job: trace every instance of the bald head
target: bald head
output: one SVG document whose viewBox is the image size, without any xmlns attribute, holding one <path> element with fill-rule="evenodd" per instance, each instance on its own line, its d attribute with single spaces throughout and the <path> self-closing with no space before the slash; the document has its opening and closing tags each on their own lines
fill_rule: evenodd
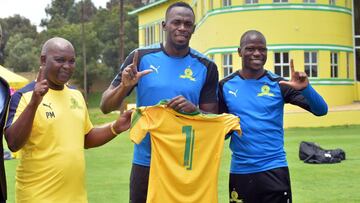
<svg viewBox="0 0 360 203">
<path fill-rule="evenodd" d="M 67 40 L 63 38 L 59 37 L 55 37 L 46 41 L 43 46 L 41 52 L 41 56 L 45 56 L 47 55 L 49 51 L 54 50 L 60 49 L 61 50 L 67 48 L 72 48 L 70 49 L 74 50 L 74 48 L 72 44 Z"/>
<path fill-rule="evenodd" d="M 250 31 L 246 31 L 241 37 L 240 42 L 240 48 L 245 46 L 248 42 L 250 38 L 256 38 L 261 39 L 264 43 L 266 46 L 266 40 L 263 34 L 260 32 L 256 30 L 248 30 Z"/>
</svg>

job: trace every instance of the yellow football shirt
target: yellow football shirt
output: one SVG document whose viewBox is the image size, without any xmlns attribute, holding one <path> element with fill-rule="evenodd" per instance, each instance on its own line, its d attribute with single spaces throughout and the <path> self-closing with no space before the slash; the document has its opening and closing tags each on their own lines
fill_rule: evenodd
<svg viewBox="0 0 360 203">
<path fill-rule="evenodd" d="M 225 138 L 226 134 L 233 130 L 238 131 L 239 136 L 241 132 L 240 129 L 239 118 L 230 114 L 183 114 L 175 111 L 162 105 L 147 107 L 140 107 L 132 114 L 132 126 L 130 130 L 130 137 L 133 142 L 140 143 L 148 131 L 150 133 L 151 145 L 151 158 L 149 182 L 147 198 L 147 203 L 159 203 L 163 202 L 170 203 L 214 203 L 218 202 L 218 196 L 217 187 L 219 166 Z"/>
<path fill-rule="evenodd" d="M 87 108 L 82 95 L 79 91 L 66 87 L 61 91 L 49 90 L 38 107 L 34 120 L 33 127 L 29 139 L 20 151 L 20 158 L 16 173 L 16 202 L 37 203 L 82 203 L 87 202 L 87 196 L 85 186 L 84 137 L 93 127 L 89 118 Z M 15 122 L 30 100 L 32 93 L 32 89 L 25 90 L 22 94 L 12 98 L 12 105 L 16 106 L 15 112 L 13 112 L 12 122 Z"/>
</svg>

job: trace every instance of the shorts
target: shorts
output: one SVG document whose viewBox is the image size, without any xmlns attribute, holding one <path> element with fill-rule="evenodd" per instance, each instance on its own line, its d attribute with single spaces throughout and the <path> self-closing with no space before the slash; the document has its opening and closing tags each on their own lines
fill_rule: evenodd
<svg viewBox="0 0 360 203">
<path fill-rule="evenodd" d="M 149 175 L 150 167 L 134 164 L 133 163 L 130 178 L 130 203 L 146 203 L 147 194 L 148 188 Z"/>
<path fill-rule="evenodd" d="M 229 202 L 232 203 L 291 203 L 292 201 L 291 189 L 289 172 L 288 167 L 281 167 L 261 172 L 249 174 L 230 174 L 229 189 Z"/>
</svg>

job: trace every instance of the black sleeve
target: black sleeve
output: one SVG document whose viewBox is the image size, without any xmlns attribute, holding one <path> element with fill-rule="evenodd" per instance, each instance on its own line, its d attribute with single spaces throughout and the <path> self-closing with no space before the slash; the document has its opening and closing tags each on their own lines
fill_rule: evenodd
<svg viewBox="0 0 360 203">
<path fill-rule="evenodd" d="M 224 100 L 223 90 L 224 80 L 222 80 L 221 82 L 220 80 L 218 94 L 219 113 L 228 113 L 228 108 L 225 101 Z"/>
<path fill-rule="evenodd" d="M 119 85 L 121 82 L 121 76 L 122 72 L 128 65 L 132 63 L 135 51 L 134 49 L 126 58 L 122 65 L 120 67 L 119 73 L 116 75 L 111 84 L 112 85 L 115 87 Z M 139 65 L 136 67 L 139 67 L 140 60 L 139 60 L 137 65 Z M 139 56 L 139 59 L 141 59 L 140 58 Z M 140 55 L 140 53 L 138 54 Z"/>
<path fill-rule="evenodd" d="M 216 64 L 213 62 L 209 61 L 209 62 L 207 65 L 207 70 L 206 81 L 203 87 L 202 88 L 200 95 L 200 99 L 199 103 L 201 104 L 208 103 L 217 103 L 218 101 L 217 97 L 218 83 L 218 72 Z"/>
<path fill-rule="evenodd" d="M 284 98 L 285 103 L 290 103 L 294 105 L 296 105 L 308 111 L 311 111 L 309 104 L 305 97 L 301 94 L 301 91 L 296 90 L 286 85 L 281 85 L 279 84 L 283 98 Z M 281 79 L 278 81 L 283 80 L 285 79 Z"/>
</svg>

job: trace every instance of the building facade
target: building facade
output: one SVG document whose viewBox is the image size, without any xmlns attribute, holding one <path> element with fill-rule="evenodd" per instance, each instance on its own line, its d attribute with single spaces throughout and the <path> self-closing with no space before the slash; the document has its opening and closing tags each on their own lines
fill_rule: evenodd
<svg viewBox="0 0 360 203">
<path fill-rule="evenodd" d="M 289 63 L 292 58 L 296 70 L 306 72 L 310 79 L 310 83 L 323 95 L 329 106 L 336 106 L 349 105 L 360 100 L 360 1 L 346 0 L 184 0 L 193 7 L 196 17 L 196 29 L 191 41 L 190 46 L 203 53 L 215 61 L 219 69 L 220 79 L 227 76 L 241 67 L 241 60 L 237 53 L 240 37 L 245 31 L 252 29 L 261 31 L 267 39 L 268 50 L 268 60 L 264 68 L 286 78 L 289 77 L 290 71 Z M 164 41 L 165 37 L 161 26 L 166 8 L 175 1 L 171 0 L 158 0 L 148 4 L 141 8 L 134 10 L 129 14 L 137 14 L 139 18 L 139 46 L 143 47 Z M 294 107 L 285 107 L 290 110 Z"/>
</svg>

